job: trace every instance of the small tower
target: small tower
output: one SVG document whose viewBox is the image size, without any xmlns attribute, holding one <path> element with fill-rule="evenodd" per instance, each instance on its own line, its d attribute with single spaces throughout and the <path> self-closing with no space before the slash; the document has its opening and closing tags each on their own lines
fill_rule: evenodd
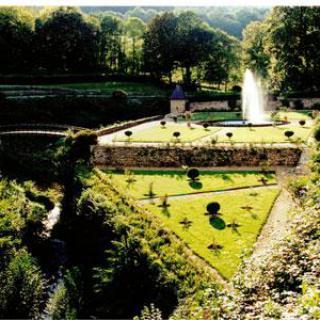
<svg viewBox="0 0 320 320">
<path fill-rule="evenodd" d="M 186 111 L 186 107 L 187 99 L 185 95 L 181 86 L 180 85 L 176 85 L 176 87 L 171 96 L 170 101 L 170 109 L 171 113 L 175 114 L 179 113 L 183 113 Z"/>
</svg>

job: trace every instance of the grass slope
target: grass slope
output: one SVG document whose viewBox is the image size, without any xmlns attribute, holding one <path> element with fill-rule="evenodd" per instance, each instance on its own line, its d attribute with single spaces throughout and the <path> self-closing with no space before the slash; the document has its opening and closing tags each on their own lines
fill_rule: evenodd
<svg viewBox="0 0 320 320">
<path fill-rule="evenodd" d="M 243 190 L 233 191 L 232 193 L 218 194 L 214 196 L 193 196 L 189 198 L 182 198 L 174 200 L 169 200 L 169 207 L 166 209 L 159 207 L 159 203 L 145 205 L 149 210 L 161 218 L 167 226 L 186 242 L 193 251 L 207 261 L 220 272 L 223 277 L 230 279 L 236 271 L 241 261 L 242 254 L 250 252 L 263 225 L 266 220 L 276 198 L 278 194 L 278 188 L 265 188 L 253 191 L 247 190 Z M 221 207 L 219 219 L 210 222 L 209 216 L 205 214 L 207 204 L 213 201 L 218 201 Z M 222 246 L 222 250 L 212 251 L 207 247 L 214 242 Z M 235 220 L 241 226 L 234 230 L 226 225 L 231 223 Z M 191 221 L 191 226 L 187 228 L 179 222 L 186 218 Z M 251 206 L 252 210 L 244 209 L 245 206 Z"/>
</svg>

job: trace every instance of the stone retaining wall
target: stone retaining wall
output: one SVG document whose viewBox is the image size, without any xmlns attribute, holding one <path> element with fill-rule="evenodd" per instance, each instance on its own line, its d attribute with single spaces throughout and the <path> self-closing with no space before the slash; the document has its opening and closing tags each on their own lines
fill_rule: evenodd
<svg viewBox="0 0 320 320">
<path fill-rule="evenodd" d="M 220 100 L 218 101 L 208 101 L 194 102 L 190 102 L 190 111 L 207 110 L 225 110 L 229 112 L 230 108 L 228 104 L 228 100 Z M 295 108 L 294 101 L 299 100 L 301 100 L 303 104 L 303 108 L 310 109 L 312 108 L 315 103 L 320 103 L 320 98 L 288 98 L 289 104 L 290 108 Z M 281 97 L 279 100 L 269 99 L 267 103 L 266 104 L 266 109 L 270 111 L 275 110 L 278 108 L 283 106 L 281 101 Z M 237 107 L 241 108 L 241 100 L 235 100 L 236 102 Z"/>
<path fill-rule="evenodd" d="M 294 146 L 290 147 L 251 147 L 221 146 L 207 147 L 166 146 L 135 146 L 132 144 L 129 146 L 94 146 L 92 161 L 95 165 L 103 165 L 113 167 L 172 167 L 191 166 L 204 167 L 227 166 L 259 166 L 263 165 L 274 166 L 296 166 L 299 161 L 301 153 L 300 149 Z"/>
</svg>

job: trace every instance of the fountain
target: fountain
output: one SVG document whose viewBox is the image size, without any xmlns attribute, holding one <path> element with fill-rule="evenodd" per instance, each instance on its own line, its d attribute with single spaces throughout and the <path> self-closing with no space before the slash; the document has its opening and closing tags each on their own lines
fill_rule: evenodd
<svg viewBox="0 0 320 320">
<path fill-rule="evenodd" d="M 242 115 L 244 120 L 253 125 L 259 124 L 263 124 L 266 122 L 266 118 L 264 108 L 264 97 L 263 90 L 261 85 L 261 81 L 255 77 L 253 73 L 248 69 L 245 70 L 244 80 L 242 92 Z"/>
<path fill-rule="evenodd" d="M 236 120 L 222 121 L 215 123 L 215 125 L 226 126 L 270 126 L 274 124 L 274 121 L 268 119 L 268 116 L 265 111 L 265 96 L 260 79 L 256 77 L 252 71 L 247 68 L 244 75 L 244 79 L 242 91 L 242 120 Z"/>
</svg>

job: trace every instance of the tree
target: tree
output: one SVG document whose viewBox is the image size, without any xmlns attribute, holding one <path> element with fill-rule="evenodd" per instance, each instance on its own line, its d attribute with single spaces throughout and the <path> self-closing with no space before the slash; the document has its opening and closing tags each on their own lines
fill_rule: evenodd
<svg viewBox="0 0 320 320">
<path fill-rule="evenodd" d="M 187 176 L 193 181 L 194 181 L 198 178 L 200 174 L 198 169 L 194 168 L 190 169 L 189 169 L 187 173 Z"/>
<path fill-rule="evenodd" d="M 222 83 L 225 83 L 225 87 L 229 81 L 233 81 L 238 80 L 239 67 L 240 55 L 240 47 L 239 42 L 236 38 L 231 37 L 225 33 L 218 30 L 212 30 L 213 36 L 212 44 L 212 48 L 209 52 L 202 65 L 201 64 L 202 74 L 202 78 L 207 81 L 218 84 L 218 89 Z"/>
<path fill-rule="evenodd" d="M 125 26 L 126 32 L 129 37 L 131 40 L 132 46 L 131 51 L 129 57 L 129 63 L 130 69 L 132 74 L 136 74 L 141 70 L 142 46 L 142 40 L 146 27 L 145 23 L 140 19 L 135 17 L 131 17 L 126 21 Z M 139 46 L 136 45 L 139 44 Z"/>
<path fill-rule="evenodd" d="M 100 49 L 99 57 L 100 55 L 100 65 L 102 66 L 106 65 L 108 69 L 112 72 L 119 70 L 123 64 L 123 54 L 121 44 L 121 36 L 123 29 L 123 24 L 122 20 L 118 17 L 114 15 L 110 14 L 105 14 L 99 17 L 100 22 L 101 26 Z"/>
<path fill-rule="evenodd" d="M 271 56 L 271 61 L 269 74 L 271 79 L 273 88 L 280 90 L 318 90 L 320 87 L 320 81 L 318 75 L 320 71 L 320 58 L 318 53 L 318 49 L 320 41 L 320 34 L 318 24 L 320 13 L 320 8 L 316 7 L 304 7 L 275 7 L 267 17 L 266 21 L 268 33 L 267 32 L 266 50 Z"/>
<path fill-rule="evenodd" d="M 33 17 L 30 10 L 22 7 L 0 7 L 0 64 L 1 72 L 10 72 L 14 73 L 29 70 L 34 66 L 35 60 L 33 56 L 33 49 L 36 44 L 34 44 L 34 24 Z"/>
<path fill-rule="evenodd" d="M 192 72 L 191 68 L 196 66 L 205 60 L 212 48 L 213 32 L 204 25 L 196 14 L 190 11 L 183 12 L 178 16 L 177 25 L 177 30 L 175 42 L 176 46 L 175 50 L 176 54 L 176 59 L 178 62 L 179 66 L 185 69 L 184 81 L 186 85 L 191 84 Z M 191 46 L 193 50 L 189 50 Z"/>
<path fill-rule="evenodd" d="M 144 63 L 144 67 L 146 71 L 151 73 L 154 78 L 159 79 L 163 76 L 168 76 L 170 83 L 172 78 L 172 72 L 175 66 L 176 60 L 177 25 L 178 21 L 177 17 L 172 13 L 165 12 L 164 14 L 158 15 L 149 22 L 147 26 L 147 30 L 144 36 L 143 55 Z"/>
<path fill-rule="evenodd" d="M 60 7 L 47 14 L 43 20 L 39 19 L 37 22 L 36 32 L 38 47 L 38 54 L 41 59 L 40 65 L 50 71 L 70 72 L 89 71 L 97 69 L 99 62 L 99 46 L 100 28 L 97 20 L 86 16 L 76 9 L 72 7 Z"/>
<path fill-rule="evenodd" d="M 268 76 L 268 69 L 270 62 L 270 55 L 266 51 L 266 37 L 267 29 L 266 24 L 262 22 L 254 21 L 247 25 L 243 32 L 243 39 L 242 44 L 243 54 L 242 59 L 245 66 L 246 67 L 254 71 L 264 77 Z"/>
<path fill-rule="evenodd" d="M 215 215 L 218 214 L 218 213 L 220 209 L 220 204 L 217 202 L 212 202 L 208 204 L 206 208 L 208 213 L 211 215 Z"/>
</svg>

